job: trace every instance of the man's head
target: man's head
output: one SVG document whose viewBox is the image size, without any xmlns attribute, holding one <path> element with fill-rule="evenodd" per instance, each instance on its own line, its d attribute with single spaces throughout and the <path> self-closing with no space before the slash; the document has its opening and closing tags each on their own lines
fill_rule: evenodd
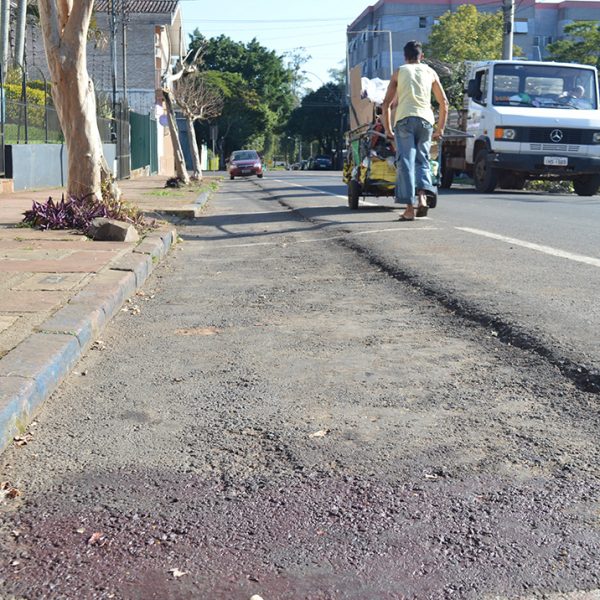
<svg viewBox="0 0 600 600">
<path fill-rule="evenodd" d="M 571 95 L 575 97 L 576 98 L 581 98 L 585 95 L 585 91 L 584 87 L 580 85 L 576 85 L 573 89 L 571 93 Z"/>
<path fill-rule="evenodd" d="M 406 43 L 404 47 L 404 52 L 405 60 L 413 62 L 419 60 L 422 56 L 422 45 L 420 41 L 413 40 Z"/>
</svg>

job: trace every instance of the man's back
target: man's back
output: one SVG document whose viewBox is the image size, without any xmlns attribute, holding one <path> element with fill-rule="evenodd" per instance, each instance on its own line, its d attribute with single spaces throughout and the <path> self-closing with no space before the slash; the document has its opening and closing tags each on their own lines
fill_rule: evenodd
<svg viewBox="0 0 600 600">
<path fill-rule="evenodd" d="M 431 96 L 433 83 L 437 78 L 435 71 L 425 64 L 419 63 L 411 63 L 403 65 L 399 68 L 397 74 L 398 80 L 397 91 L 398 105 L 396 111 L 396 122 L 404 118 L 411 116 L 421 117 L 433 125 L 435 120 L 431 105 Z"/>
</svg>

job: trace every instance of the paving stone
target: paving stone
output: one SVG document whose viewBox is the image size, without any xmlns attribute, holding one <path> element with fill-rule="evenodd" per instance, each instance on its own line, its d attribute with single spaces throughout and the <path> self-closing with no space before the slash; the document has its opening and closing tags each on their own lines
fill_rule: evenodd
<svg viewBox="0 0 600 600">
<path fill-rule="evenodd" d="M 127 271 L 108 270 L 100 273 L 83 289 L 70 299 L 70 303 L 81 303 L 93 308 L 101 308 L 108 317 L 113 316 L 119 310 L 125 299 L 134 293 L 136 288 L 136 275 L 131 271 Z"/>
<path fill-rule="evenodd" d="M 111 268 L 115 270 L 128 271 L 134 272 L 137 286 L 140 286 L 148 276 L 152 269 L 152 259 L 149 255 L 143 254 L 135 254 L 133 253 L 122 257 L 111 265 Z"/>
<path fill-rule="evenodd" d="M 19 318 L 18 315 L 0 315 L 0 333 L 1 333 L 13 325 L 17 320 Z"/>
<path fill-rule="evenodd" d="M 37 313 L 27 313 L 23 315 L 13 315 L 16 319 L 12 325 L 3 331 L 0 331 L 0 357 L 4 355 L 14 348 L 35 331 L 38 326 L 45 320 L 50 317 L 53 311 L 50 310 Z"/>
<path fill-rule="evenodd" d="M 24 272 L 0 272 L 0 291 L 10 289 L 23 283 L 28 279 L 34 275 L 32 273 Z"/>
<path fill-rule="evenodd" d="M 40 274 L 36 274 L 30 277 L 16 285 L 12 286 L 13 290 L 33 291 L 72 290 L 82 285 L 90 276 L 89 274 L 71 273 L 53 273 L 51 274 L 44 273 Z"/>
<path fill-rule="evenodd" d="M 70 273 L 97 272 L 106 266 L 117 256 L 123 252 L 111 251 L 76 251 L 60 260 L 4 260 L 0 261 L 0 272 L 7 272 L 24 271 L 38 273 Z M 130 250 L 129 246 L 124 245 L 124 252 Z"/>
<path fill-rule="evenodd" d="M 68 299 L 68 294 L 64 291 L 30 291 L 8 290 L 0 293 L 0 312 L 11 312 L 20 314 L 34 312 L 44 311 L 57 307 Z"/>
<path fill-rule="evenodd" d="M 76 336 L 69 335 L 38 333 L 34 333 L 3 357 L 0 361 L 0 377 L 15 377 L 30 378 L 35 380 L 35 398 L 46 398 L 52 393 L 76 363 L 82 351 Z"/>
<path fill-rule="evenodd" d="M 79 341 L 81 348 L 85 348 L 97 335 L 108 319 L 101 306 L 94 308 L 92 305 L 80 303 L 70 303 L 65 306 L 55 313 L 48 319 L 39 326 L 39 331 L 43 333 L 59 333 L 75 335 Z"/>
</svg>

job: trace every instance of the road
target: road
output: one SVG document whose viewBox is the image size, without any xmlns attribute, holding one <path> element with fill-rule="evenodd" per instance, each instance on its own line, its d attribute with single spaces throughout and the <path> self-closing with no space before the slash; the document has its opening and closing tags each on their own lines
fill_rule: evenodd
<svg viewBox="0 0 600 600">
<path fill-rule="evenodd" d="M 367 252 L 379 256 L 389 270 L 416 283 L 462 314 L 485 324 L 508 343 L 535 348 L 586 388 L 600 390 L 600 305 L 594 299 L 600 297 L 600 196 L 586 198 L 573 195 L 550 195 L 537 192 L 478 194 L 466 187 L 443 192 L 438 207 L 405 234 L 405 228 L 388 228 L 397 216 L 389 199 L 366 198 L 368 204 L 355 213 L 344 209 L 346 191 L 338 172 L 286 172 L 263 180 L 265 189 L 308 218 L 317 220 L 323 228 L 353 232 L 352 242 Z"/>
<path fill-rule="evenodd" d="M 496 599 L 596 600 L 600 594 L 600 542 L 598 518 L 600 483 L 598 396 L 539 352 L 509 344 L 504 334 L 481 323 L 469 310 L 494 308 L 498 321 L 517 320 L 523 329 L 544 320 L 536 313 L 525 320 L 526 293 L 515 298 L 490 285 L 506 276 L 508 259 L 527 250 L 455 228 L 485 224 L 467 219 L 475 198 L 453 194 L 426 220 L 408 224 L 395 221 L 397 211 L 376 207 L 350 214 L 338 200 L 307 188 L 340 189 L 334 176 L 271 174 L 263 180 L 225 181 L 202 218 L 179 229 L 184 243 L 156 269 L 145 287 L 115 319 L 59 391 L 43 407 L 29 431 L 28 444 L 10 447 L 0 459 L 0 477 L 22 493 L 0 502 L 0 598 L 87 598 L 248 600 L 256 593 L 265 600 Z M 534 250 L 523 262 L 540 274 L 559 259 Z M 501 256 L 484 271 L 485 254 Z M 547 341 L 555 330 L 534 332 Z M 575 262 L 572 271 L 593 266 Z"/>
</svg>

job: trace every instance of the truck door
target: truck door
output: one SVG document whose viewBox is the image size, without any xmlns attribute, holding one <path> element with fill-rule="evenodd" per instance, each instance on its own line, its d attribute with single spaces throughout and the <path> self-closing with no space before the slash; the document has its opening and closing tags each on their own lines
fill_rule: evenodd
<svg viewBox="0 0 600 600">
<path fill-rule="evenodd" d="M 476 71 L 473 80 L 476 83 L 469 83 L 471 93 L 469 97 L 466 126 L 466 131 L 469 135 L 466 142 L 466 151 L 465 156 L 466 162 L 472 164 L 474 161 L 474 147 L 476 140 L 483 136 L 486 129 L 486 108 L 489 102 L 488 93 L 489 68 L 484 68 Z"/>
</svg>

